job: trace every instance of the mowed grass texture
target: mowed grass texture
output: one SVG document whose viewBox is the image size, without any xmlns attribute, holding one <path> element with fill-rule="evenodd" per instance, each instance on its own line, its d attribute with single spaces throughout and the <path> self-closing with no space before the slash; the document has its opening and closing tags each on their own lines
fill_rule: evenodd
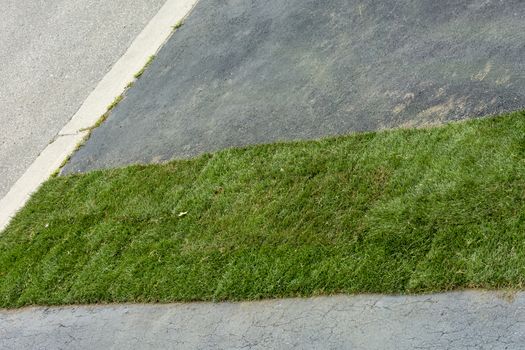
<svg viewBox="0 0 525 350">
<path fill-rule="evenodd" d="M 45 183 L 0 237 L 0 307 L 16 307 L 25 305 L 111 302 L 161 302 L 207 300 L 239 300 L 338 293 L 404 293 L 438 291 L 470 287 L 497 288 L 521 288 L 525 280 L 525 112 L 505 116 L 452 124 L 430 129 L 382 131 L 314 141 L 257 146 L 223 151 L 193 159 L 160 165 L 138 166 L 54 178 Z"/>
</svg>

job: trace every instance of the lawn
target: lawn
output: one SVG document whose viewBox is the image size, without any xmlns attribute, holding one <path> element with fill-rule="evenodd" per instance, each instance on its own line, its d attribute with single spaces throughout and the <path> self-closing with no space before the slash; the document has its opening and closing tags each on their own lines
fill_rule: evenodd
<svg viewBox="0 0 525 350">
<path fill-rule="evenodd" d="M 384 131 L 311 141 L 274 144 L 227 150 L 193 159 L 158 165 L 138 166 L 53 178 L 46 182 L 0 236 L 0 307 L 105 302 L 162 302 L 208 300 L 240 300 L 339 293 L 416 293 L 464 288 L 522 288 L 525 281 L 525 112 L 452 124 L 436 128 Z"/>
</svg>

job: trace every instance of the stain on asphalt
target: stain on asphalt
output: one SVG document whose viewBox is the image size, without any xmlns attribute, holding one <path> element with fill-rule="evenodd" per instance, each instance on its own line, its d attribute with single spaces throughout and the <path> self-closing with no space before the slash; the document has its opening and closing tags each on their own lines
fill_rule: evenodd
<svg viewBox="0 0 525 350">
<path fill-rule="evenodd" d="M 94 131 L 90 140 L 73 156 L 64 173 L 190 157 L 206 152 L 232 147 L 286 140 L 308 139 L 354 132 L 399 127 L 417 127 L 517 110 L 525 107 L 525 0 L 454 0 L 440 1 L 430 0 L 370 1 L 348 0 L 201 0 L 185 23 L 163 47 L 152 64 L 102 126 Z"/>
</svg>

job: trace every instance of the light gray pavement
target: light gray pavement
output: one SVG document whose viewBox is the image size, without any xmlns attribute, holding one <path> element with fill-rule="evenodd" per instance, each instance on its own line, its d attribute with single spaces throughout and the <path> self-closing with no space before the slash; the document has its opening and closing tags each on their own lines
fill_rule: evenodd
<svg viewBox="0 0 525 350">
<path fill-rule="evenodd" d="M 24 309 L 20 311 L 0 311 L 0 349 L 9 349 L 384 349 L 523 349 L 525 345 L 525 294 L 510 295 L 470 291 L 457 293 L 417 296 L 340 296 L 309 299 L 293 299 L 245 303 L 146 305 L 77 306 L 73 307 Z"/>
<path fill-rule="evenodd" d="M 227 1 L 201 0 L 184 23 L 159 53 L 151 66 L 101 127 L 94 131 L 91 138 L 66 167 L 65 171 L 70 172 L 187 157 L 228 147 L 293 139 L 308 139 L 329 135 L 402 126 L 422 126 L 525 108 L 525 1 L 521 0 L 386 0 L 372 1 L 350 0 L 279 0 Z"/>
<path fill-rule="evenodd" d="M 101 79 L 126 50 L 137 35 L 157 12 L 166 0 L 38 0 L 0 0 L 2 15 L 0 22 L 0 197 L 4 196 L 10 188 L 73 115 Z"/>
<path fill-rule="evenodd" d="M 426 124 L 517 109 L 524 107 L 525 3 L 517 0 L 421 1 L 417 0 L 362 2 L 355 0 L 302 1 L 298 0 L 202 2 L 117 109 L 67 167 L 71 171 L 184 157 L 219 148 L 284 139 L 304 138 L 396 126 Z M 148 349 L 170 348 L 179 349 L 414 349 L 521 349 L 525 343 L 525 294 L 507 295 L 482 291 L 420 296 L 343 296 L 309 299 L 294 299 L 248 303 L 83 306 L 0 311 L 0 349 Z M 8 184 L 55 135 L 161 4 L 153 1 L 140 5 L 132 1 L 104 3 L 91 1 L 70 3 L 62 0 L 30 3 L 0 2 L 8 10 L 8 21 L 0 23 L 0 56 L 5 64 L 0 67 L 1 138 L 0 182 Z M 75 32 L 83 47 L 73 46 L 67 37 Z M 142 6 L 158 6 L 150 12 L 136 10 Z M 20 24 L 25 23 L 33 35 L 25 35 Z M 133 35 L 123 29 L 125 23 L 135 30 Z M 114 28 L 111 36 L 103 28 Z"/>
</svg>

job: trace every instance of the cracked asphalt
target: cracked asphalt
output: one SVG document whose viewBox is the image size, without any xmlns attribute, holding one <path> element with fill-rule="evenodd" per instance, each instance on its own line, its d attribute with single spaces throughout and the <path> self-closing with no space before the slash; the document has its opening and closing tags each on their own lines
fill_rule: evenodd
<svg viewBox="0 0 525 350">
<path fill-rule="evenodd" d="M 309 139 L 358 131 L 400 127 L 423 126 L 505 112 L 525 108 L 525 0 L 383 0 L 373 1 L 351 0 L 223 0 L 200 0 L 184 24 L 163 47 L 150 67 L 100 128 L 95 130 L 86 145 L 77 152 L 65 168 L 64 173 L 190 157 L 219 149 L 285 140 Z"/>
<path fill-rule="evenodd" d="M 0 311 L 0 349 L 7 349 L 478 349 L 522 349 L 525 342 L 525 293 L 510 294 L 502 292 L 468 291 L 442 294 L 414 296 L 375 296 L 371 295 L 322 297 L 310 299 L 292 299 L 237 303 L 195 303 L 189 304 L 80 306 Z"/>
</svg>

